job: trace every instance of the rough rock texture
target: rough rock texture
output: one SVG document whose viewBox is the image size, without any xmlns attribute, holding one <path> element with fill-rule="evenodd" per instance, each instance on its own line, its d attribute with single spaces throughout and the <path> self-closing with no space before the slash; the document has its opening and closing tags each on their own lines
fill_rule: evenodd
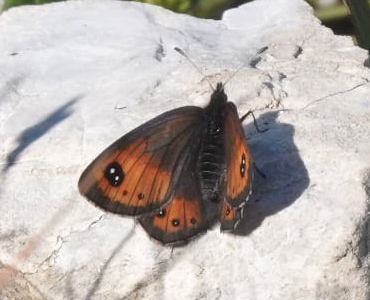
<svg viewBox="0 0 370 300">
<path fill-rule="evenodd" d="M 1 174 L 0 199 L 0 261 L 2 266 L 11 264 L 16 268 L 11 278 L 9 268 L 3 267 L 0 275 L 1 299 L 250 299 L 258 300 L 275 299 L 369 299 L 368 236 L 370 141 L 370 72 L 364 65 L 367 53 L 354 45 L 350 38 L 336 36 L 315 19 L 308 5 L 298 0 L 260 0 L 226 12 L 221 21 L 203 20 L 176 14 L 154 6 L 125 2 L 71 2 L 11 9 L 0 16 L 0 144 Z M 235 235 L 220 232 L 217 226 L 182 248 L 165 247 L 150 239 L 132 219 L 106 214 L 80 196 L 76 187 L 81 172 L 96 155 L 117 138 L 147 120 L 168 109 L 186 105 L 205 105 L 211 92 L 206 78 L 214 84 L 232 77 L 225 87 L 230 100 L 235 102 L 241 114 L 251 109 L 256 111 L 257 121 L 267 132 L 257 133 L 250 119 L 245 124 L 245 130 L 255 162 L 267 177 L 266 181 L 257 176 L 254 196 Z M 207 76 L 203 77 L 172 48 L 176 46 L 182 48 Z M 247 65 L 265 45 L 269 47 L 252 69 Z M 247 66 L 235 74 L 235 70 L 245 62 Z"/>
</svg>

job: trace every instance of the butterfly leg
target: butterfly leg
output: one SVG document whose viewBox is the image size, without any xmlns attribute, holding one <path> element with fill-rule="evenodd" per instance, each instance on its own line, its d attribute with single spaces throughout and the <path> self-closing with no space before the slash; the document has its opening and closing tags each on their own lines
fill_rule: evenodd
<svg viewBox="0 0 370 300">
<path fill-rule="evenodd" d="M 265 174 L 259 169 L 255 163 L 253 163 L 253 166 L 254 168 L 261 177 L 265 179 L 267 178 Z"/>
<path fill-rule="evenodd" d="M 253 111 L 249 110 L 251 111 L 248 111 L 245 115 L 240 118 L 240 122 L 242 123 L 249 115 L 252 115 L 253 119 L 254 125 L 257 131 L 260 133 L 267 131 L 268 129 L 261 130 L 258 126 L 256 119 L 253 113 Z"/>
</svg>

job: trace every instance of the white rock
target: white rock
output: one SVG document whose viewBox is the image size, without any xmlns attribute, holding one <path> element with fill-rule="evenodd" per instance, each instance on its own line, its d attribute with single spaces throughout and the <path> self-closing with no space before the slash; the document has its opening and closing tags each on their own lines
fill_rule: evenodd
<svg viewBox="0 0 370 300">
<path fill-rule="evenodd" d="M 15 264 L 20 273 L 3 290 L 4 299 L 250 299 L 258 300 L 275 299 L 368 299 L 368 213 L 370 149 L 370 71 L 363 66 L 368 53 L 354 46 L 350 38 L 336 36 L 315 19 L 309 6 L 300 0 L 260 0 L 226 12 L 221 21 L 203 20 L 173 13 L 157 7 L 138 3 L 106 1 L 98 2 L 64 2 L 56 4 L 15 8 L 0 15 L 0 150 L 2 169 L 0 195 L 0 260 L 2 264 Z M 245 127 L 254 159 L 268 178 L 263 180 L 257 176 L 254 198 L 261 201 L 248 204 L 237 236 L 220 232 L 217 226 L 184 247 L 172 249 L 155 243 L 132 219 L 106 214 L 81 197 L 77 190 L 77 181 L 82 171 L 91 160 L 113 141 L 135 127 L 166 110 L 185 105 L 205 105 L 211 92 L 207 82 L 186 60 L 172 49 L 176 46 L 182 48 L 214 84 L 234 76 L 225 87 L 230 100 L 237 104 L 240 114 L 253 108 L 259 114 L 258 123 L 270 130 L 257 134 L 251 122 Z M 256 68 L 245 67 L 235 74 L 235 69 L 254 58 L 258 49 L 269 46 Z"/>
</svg>

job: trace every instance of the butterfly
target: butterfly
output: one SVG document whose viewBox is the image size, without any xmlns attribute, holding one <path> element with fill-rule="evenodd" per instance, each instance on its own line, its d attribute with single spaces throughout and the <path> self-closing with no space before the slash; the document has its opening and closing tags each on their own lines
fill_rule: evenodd
<svg viewBox="0 0 370 300">
<path fill-rule="evenodd" d="M 252 161 L 241 123 L 249 113 L 240 119 L 235 104 L 227 100 L 223 83 L 218 83 L 211 96 L 209 104 L 204 108 L 193 106 L 186 106 L 166 112 L 145 123 L 123 136 L 102 152 L 83 172 L 78 183 L 80 193 L 99 207 L 109 212 L 137 217 L 140 223 L 150 236 L 164 244 L 172 244 L 186 242 L 196 235 L 205 231 L 219 219 L 222 230 L 233 229 L 241 218 L 242 210 L 252 192 L 252 186 L 254 174 Z"/>
</svg>

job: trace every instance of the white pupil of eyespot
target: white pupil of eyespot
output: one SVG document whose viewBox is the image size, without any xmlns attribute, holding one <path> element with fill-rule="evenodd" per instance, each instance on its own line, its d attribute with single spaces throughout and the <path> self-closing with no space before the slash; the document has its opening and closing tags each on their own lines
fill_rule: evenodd
<svg viewBox="0 0 370 300">
<path fill-rule="evenodd" d="M 119 180 L 119 176 L 115 176 L 115 180 L 118 181 Z"/>
<path fill-rule="evenodd" d="M 110 171 L 111 174 L 115 173 L 115 168 L 111 168 Z"/>
</svg>

